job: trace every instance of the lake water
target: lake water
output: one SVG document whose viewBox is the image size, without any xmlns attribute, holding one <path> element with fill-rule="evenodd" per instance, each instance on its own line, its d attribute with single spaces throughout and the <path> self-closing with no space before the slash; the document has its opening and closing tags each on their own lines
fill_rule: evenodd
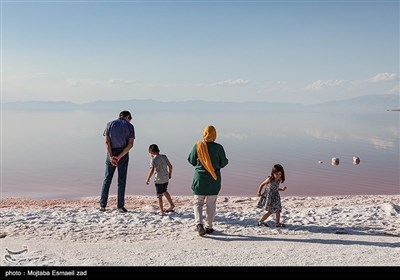
<svg viewBox="0 0 400 280">
<path fill-rule="evenodd" d="M 386 112 L 358 114 L 352 113 L 343 114 L 307 112 L 244 111 L 240 112 L 136 112 L 132 110 L 137 139 L 131 152 L 126 195 L 155 195 L 155 184 L 145 185 L 150 159 L 147 150 L 149 145 L 155 143 L 159 145 L 161 152 L 167 155 L 175 168 L 169 187 L 170 195 L 191 195 L 191 183 L 194 169 L 187 161 L 187 157 L 196 141 L 201 140 L 203 126 L 213 124 L 217 130 L 217 142 L 224 146 L 229 162 L 228 166 L 222 170 L 222 186 L 221 195 L 246 196 L 255 196 L 258 186 L 269 174 L 273 164 L 280 163 L 285 167 L 287 189 L 282 195 L 307 196 L 361 194 L 400 194 L 399 179 L 399 112 Z M 119 112 L 74 110 L 60 111 L 28 111 L 2 110 L 2 145 L 1 166 L 2 170 L 1 187 L 2 197 L 19 196 L 37 198 L 65 198 L 72 199 L 89 196 L 99 196 L 104 173 L 105 148 L 102 134 L 106 123 L 115 118 Z M 116 174 L 109 195 L 116 195 Z M 331 165 L 331 157 L 339 157 L 340 163 L 336 166 Z M 353 165 L 352 156 L 360 157 L 360 165 Z"/>
</svg>

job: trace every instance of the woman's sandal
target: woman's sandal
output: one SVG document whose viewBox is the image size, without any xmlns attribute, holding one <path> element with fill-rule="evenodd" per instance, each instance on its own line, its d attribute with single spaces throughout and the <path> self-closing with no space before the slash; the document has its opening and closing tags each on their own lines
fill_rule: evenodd
<svg viewBox="0 0 400 280">
<path fill-rule="evenodd" d="M 276 223 L 276 225 L 274 226 L 279 227 L 285 227 L 285 224 L 281 223 Z"/>
<path fill-rule="evenodd" d="M 258 226 L 261 227 L 268 227 L 268 225 L 263 222 L 258 221 Z"/>
</svg>

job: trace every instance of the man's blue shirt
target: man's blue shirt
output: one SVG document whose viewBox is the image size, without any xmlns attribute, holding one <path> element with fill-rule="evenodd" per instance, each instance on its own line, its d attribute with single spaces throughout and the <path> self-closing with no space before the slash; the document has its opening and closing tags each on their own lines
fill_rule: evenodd
<svg viewBox="0 0 400 280">
<path fill-rule="evenodd" d="M 120 118 L 107 123 L 107 124 L 103 134 L 103 136 L 109 136 L 111 140 L 111 147 L 114 148 L 123 148 L 127 146 L 128 144 L 128 140 L 131 138 L 135 139 L 135 132 L 134 127 L 131 123 L 126 120 L 122 118 Z"/>
</svg>

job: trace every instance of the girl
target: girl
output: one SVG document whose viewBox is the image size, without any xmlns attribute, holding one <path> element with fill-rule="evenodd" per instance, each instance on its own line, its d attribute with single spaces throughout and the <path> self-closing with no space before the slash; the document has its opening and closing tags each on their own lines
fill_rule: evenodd
<svg viewBox="0 0 400 280">
<path fill-rule="evenodd" d="M 267 227 L 269 226 L 263 222 L 273 213 L 277 214 L 276 215 L 276 227 L 282 227 L 286 226 L 282 223 L 280 223 L 281 201 L 279 191 L 284 191 L 288 188 L 286 186 L 280 187 L 278 186 L 285 181 L 285 173 L 283 167 L 279 164 L 275 164 L 272 168 L 271 175 L 266 178 L 259 186 L 257 195 L 261 197 L 258 207 L 263 208 L 267 211 L 258 222 L 258 226 L 263 227 Z M 265 185 L 266 186 L 262 195 L 261 192 Z"/>
</svg>

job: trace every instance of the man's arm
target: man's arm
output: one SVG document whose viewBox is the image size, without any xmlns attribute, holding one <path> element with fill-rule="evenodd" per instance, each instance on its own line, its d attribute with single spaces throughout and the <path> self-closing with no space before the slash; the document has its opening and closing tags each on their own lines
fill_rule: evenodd
<svg viewBox="0 0 400 280">
<path fill-rule="evenodd" d="M 114 166 L 118 165 L 117 164 L 117 161 L 113 155 L 112 150 L 111 144 L 111 140 L 109 136 L 105 136 L 105 140 L 106 150 L 109 156 L 111 164 Z"/>
<path fill-rule="evenodd" d="M 111 145 L 111 140 L 109 136 L 105 136 L 105 142 L 106 150 L 110 158 L 114 157 L 113 156 Z"/>
<path fill-rule="evenodd" d="M 125 155 L 127 154 L 134 145 L 134 140 L 133 138 L 129 138 L 128 143 L 128 144 L 124 149 L 118 156 L 116 156 L 112 157 L 117 160 L 117 162 Z"/>
</svg>

